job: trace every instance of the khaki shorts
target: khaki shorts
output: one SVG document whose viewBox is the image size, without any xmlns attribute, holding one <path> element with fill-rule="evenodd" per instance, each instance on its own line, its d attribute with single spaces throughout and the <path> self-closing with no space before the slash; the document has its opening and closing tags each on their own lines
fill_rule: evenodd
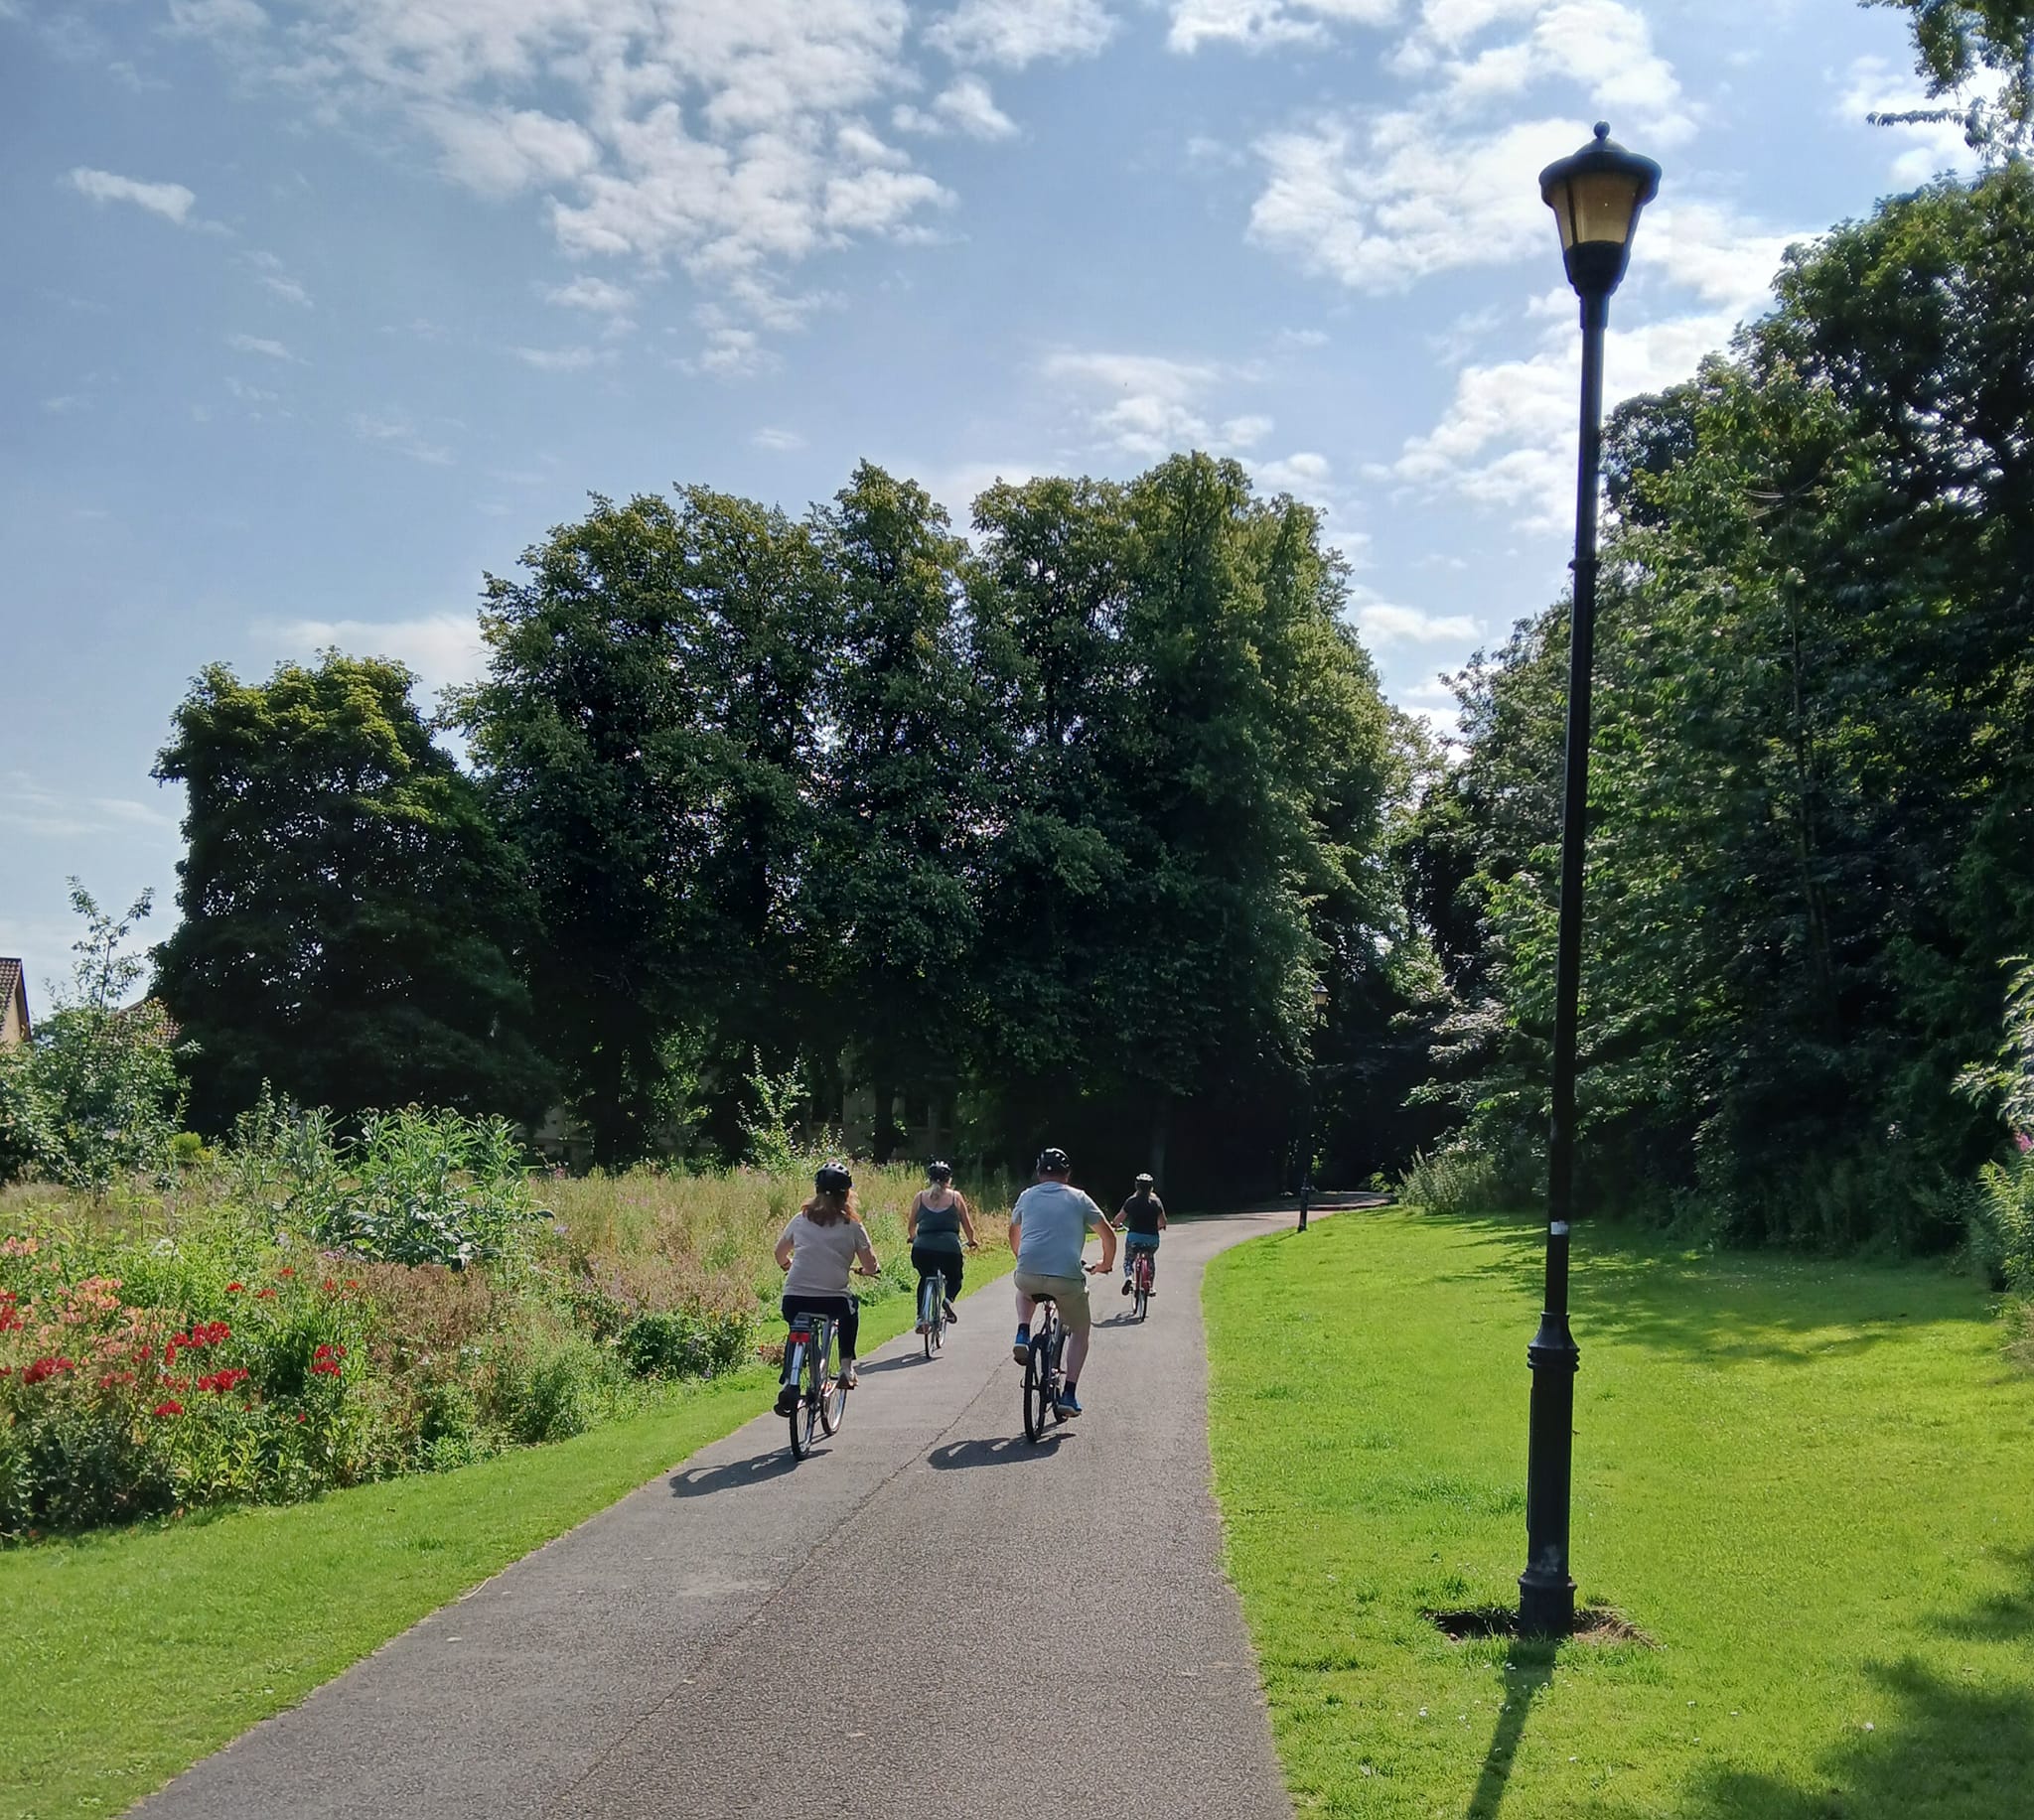
<svg viewBox="0 0 2034 1820">
<path fill-rule="evenodd" d="M 1014 1285 L 1019 1292 L 1033 1298 L 1048 1296 L 1057 1304 L 1063 1324 L 1071 1334 L 1087 1334 L 1090 1329 L 1090 1317 L 1086 1275 L 1070 1277 L 1042 1274 L 1020 1269 L 1014 1273 Z"/>
</svg>

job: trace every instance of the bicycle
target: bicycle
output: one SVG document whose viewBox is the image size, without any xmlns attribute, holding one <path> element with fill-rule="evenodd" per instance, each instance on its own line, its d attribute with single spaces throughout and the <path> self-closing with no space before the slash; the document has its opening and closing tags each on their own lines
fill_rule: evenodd
<svg viewBox="0 0 2034 1820">
<path fill-rule="evenodd" d="M 934 1272 L 925 1282 L 921 1298 L 919 1327 L 924 1342 L 924 1355 L 929 1360 L 942 1348 L 947 1324 L 945 1279 L 944 1273 Z"/>
<path fill-rule="evenodd" d="M 786 1382 L 803 1384 L 800 1393 L 789 1414 L 791 1447 L 795 1462 L 809 1456 L 821 1432 L 829 1438 L 837 1433 L 844 1419 L 847 1391 L 844 1375 L 838 1370 L 835 1322 L 825 1315 L 801 1314 L 792 1318 L 787 1337 Z"/>
<path fill-rule="evenodd" d="M 1155 1271 L 1155 1253 L 1150 1247 L 1138 1246 L 1132 1248 L 1131 1271 L 1134 1319 L 1140 1323 L 1147 1318 Z"/>
<path fill-rule="evenodd" d="M 1067 1335 L 1055 1299 L 1047 1295 L 1036 1298 L 1025 1367 L 1023 1393 L 1024 1432 L 1027 1441 L 1036 1445 L 1045 1437 L 1049 1419 L 1056 1424 L 1066 1420 L 1057 1407 L 1064 1382 L 1063 1358 Z"/>
</svg>

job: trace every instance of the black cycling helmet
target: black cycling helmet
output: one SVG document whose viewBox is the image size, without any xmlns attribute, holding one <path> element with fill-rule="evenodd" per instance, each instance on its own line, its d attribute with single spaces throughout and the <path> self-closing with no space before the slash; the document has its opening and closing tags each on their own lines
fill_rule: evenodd
<svg viewBox="0 0 2034 1820">
<path fill-rule="evenodd" d="M 1148 1173 L 1140 1173 L 1134 1179 L 1133 1186 L 1146 1188 L 1154 1186 L 1154 1177 Z"/>
<path fill-rule="evenodd" d="M 1035 1170 L 1039 1175 L 1065 1173 L 1071 1170 L 1070 1159 L 1065 1151 L 1057 1147 L 1048 1147 L 1041 1152 Z"/>
<path fill-rule="evenodd" d="M 826 1194 L 845 1194 L 853 1186 L 851 1174 L 843 1165 L 829 1162 L 817 1171 L 814 1178 L 815 1191 Z"/>
<path fill-rule="evenodd" d="M 935 1181 L 950 1181 L 953 1173 L 951 1165 L 944 1161 L 936 1160 L 929 1165 L 927 1172 L 929 1179 Z"/>
</svg>

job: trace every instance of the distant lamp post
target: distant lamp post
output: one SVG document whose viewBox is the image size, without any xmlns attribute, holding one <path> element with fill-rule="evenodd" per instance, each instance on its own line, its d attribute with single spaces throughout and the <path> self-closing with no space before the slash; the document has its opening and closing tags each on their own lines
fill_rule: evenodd
<svg viewBox="0 0 2034 1820">
<path fill-rule="evenodd" d="M 1315 1063 L 1310 1050 L 1306 1073 L 1307 1085 L 1307 1108 L 1301 1174 L 1297 1230 L 1307 1230 L 1310 1199 L 1313 1188 L 1312 1178 L 1317 1090 Z M 1312 988 L 1312 1001 L 1317 1029 L 1324 1022 L 1331 1000 L 1330 989 L 1324 981 L 1317 978 Z"/>
<path fill-rule="evenodd" d="M 1660 166 L 1617 145 L 1600 122 L 1591 143 L 1540 173 L 1541 196 L 1555 214 L 1567 276 L 1581 303 L 1582 353 L 1580 427 L 1548 1159 L 1548 1217 L 1543 1315 L 1527 1352 L 1531 1370 L 1526 1514 L 1529 1556 L 1521 1586 L 1521 1629 L 1528 1635 L 1565 1634 L 1574 1626 L 1575 1585 L 1568 1571 L 1574 1388 L 1579 1355 L 1568 1326 L 1568 1265 L 1574 1154 L 1574 1110 L 1600 478 L 1603 345 L 1610 296 L 1624 276 L 1639 213 L 1659 191 Z"/>
</svg>

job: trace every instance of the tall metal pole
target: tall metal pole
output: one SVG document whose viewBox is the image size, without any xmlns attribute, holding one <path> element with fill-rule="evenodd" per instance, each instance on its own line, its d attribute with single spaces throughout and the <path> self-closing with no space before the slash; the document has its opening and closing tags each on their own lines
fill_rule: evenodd
<svg viewBox="0 0 2034 1820">
<path fill-rule="evenodd" d="M 1601 447 L 1602 357 L 1609 296 L 1583 296 L 1580 433 L 1566 741 L 1548 1162 L 1548 1217 L 1543 1314 L 1526 1353 L 1531 1371 L 1526 1507 L 1528 1561 L 1521 1580 L 1521 1629 L 1528 1634 L 1563 1634 L 1573 1629 L 1575 1585 L 1569 1567 L 1574 1381 L 1580 1358 L 1568 1325 L 1568 1267 L 1574 1156 L 1574 1112 L 1597 560 L 1597 520 Z"/>
<path fill-rule="evenodd" d="M 1307 1068 L 1307 1110 L 1301 1168 L 1297 1229 L 1301 1232 L 1307 1231 L 1310 1198 L 1312 1190 L 1312 1167 L 1315 1139 L 1316 1091 L 1314 1077 L 1314 1066 L 1310 1058 Z"/>
</svg>

